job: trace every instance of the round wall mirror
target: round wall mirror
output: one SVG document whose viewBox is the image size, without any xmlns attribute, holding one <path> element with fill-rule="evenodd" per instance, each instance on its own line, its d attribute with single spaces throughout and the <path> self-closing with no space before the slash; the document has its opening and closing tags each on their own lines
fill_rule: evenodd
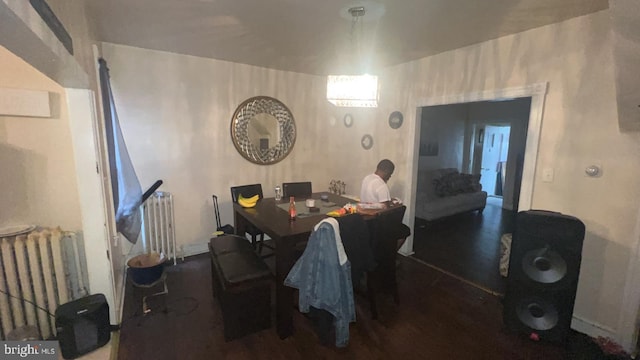
<svg viewBox="0 0 640 360">
<path fill-rule="evenodd" d="M 254 163 L 264 165 L 276 163 L 286 157 L 291 151 L 295 143 L 296 135 L 295 121 L 289 109 L 281 102 L 274 98 L 263 96 L 257 96 L 244 101 L 235 111 L 231 122 L 231 137 L 235 147 L 244 158 Z"/>
</svg>

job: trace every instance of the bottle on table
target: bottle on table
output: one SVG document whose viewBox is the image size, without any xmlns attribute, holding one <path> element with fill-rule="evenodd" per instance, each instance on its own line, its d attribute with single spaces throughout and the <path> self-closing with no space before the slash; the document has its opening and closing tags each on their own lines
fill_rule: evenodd
<svg viewBox="0 0 640 360">
<path fill-rule="evenodd" d="M 289 207 L 289 217 L 290 221 L 292 221 L 296 219 L 297 214 L 295 204 L 295 197 L 291 196 L 290 198 Z"/>
</svg>

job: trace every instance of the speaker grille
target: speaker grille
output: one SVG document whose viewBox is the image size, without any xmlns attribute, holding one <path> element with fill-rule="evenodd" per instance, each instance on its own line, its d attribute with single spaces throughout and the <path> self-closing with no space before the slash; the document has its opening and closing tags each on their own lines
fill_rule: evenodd
<svg viewBox="0 0 640 360">
<path fill-rule="evenodd" d="M 563 279 L 567 273 L 567 264 L 560 254 L 546 247 L 528 251 L 524 254 L 522 262 L 522 267 L 525 274 L 533 281 L 541 283 L 549 284 L 557 282 Z"/>
<path fill-rule="evenodd" d="M 516 306 L 516 313 L 520 321 L 532 329 L 543 331 L 553 329 L 559 322 L 558 311 L 554 305 L 550 302 L 538 297 L 533 297 L 529 298 L 524 298 L 519 301 Z"/>
</svg>

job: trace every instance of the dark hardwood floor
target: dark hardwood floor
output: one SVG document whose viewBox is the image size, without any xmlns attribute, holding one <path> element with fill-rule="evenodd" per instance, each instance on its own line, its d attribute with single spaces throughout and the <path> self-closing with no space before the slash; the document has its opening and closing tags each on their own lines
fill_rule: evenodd
<svg viewBox="0 0 640 360">
<path fill-rule="evenodd" d="M 380 295 L 378 299 L 379 320 L 371 320 L 365 296 L 356 296 L 357 322 L 350 325 L 350 344 L 344 349 L 321 345 L 308 320 L 300 312 L 294 311 L 295 335 L 284 340 L 279 339 L 274 327 L 231 342 L 224 342 L 220 309 L 212 296 L 209 254 L 188 257 L 184 263 L 166 268 L 169 293 L 146 299 L 152 312 L 142 315 L 142 295 L 158 292 L 160 287 L 148 289 L 134 287 L 129 283 L 126 288 L 123 321 L 119 337 L 118 359 L 328 359 L 337 358 L 362 359 L 565 359 L 565 349 L 557 345 L 533 342 L 519 334 L 509 333 L 503 329 L 500 299 L 464 282 L 433 269 L 409 257 L 398 256 L 399 266 L 398 270 L 400 305 L 395 305 L 391 297 Z"/>
<path fill-rule="evenodd" d="M 500 246 L 500 239 L 503 234 L 512 232 L 515 218 L 515 212 L 502 209 L 496 199 L 489 199 L 483 213 L 471 212 L 457 215 L 428 223 L 420 219 L 416 219 L 414 239 L 414 257 L 428 264 L 472 283 L 495 294 L 504 294 L 506 282 L 499 274 Z"/>
</svg>

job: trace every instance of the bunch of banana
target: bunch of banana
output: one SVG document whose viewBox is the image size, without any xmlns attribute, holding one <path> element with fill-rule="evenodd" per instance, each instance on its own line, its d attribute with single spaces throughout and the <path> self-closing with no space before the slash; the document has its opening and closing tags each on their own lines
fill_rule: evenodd
<svg viewBox="0 0 640 360">
<path fill-rule="evenodd" d="M 245 198 L 240 194 L 238 198 L 238 204 L 245 208 L 251 208 L 255 206 L 260 197 L 259 195 L 255 195 L 249 198 Z"/>
</svg>

